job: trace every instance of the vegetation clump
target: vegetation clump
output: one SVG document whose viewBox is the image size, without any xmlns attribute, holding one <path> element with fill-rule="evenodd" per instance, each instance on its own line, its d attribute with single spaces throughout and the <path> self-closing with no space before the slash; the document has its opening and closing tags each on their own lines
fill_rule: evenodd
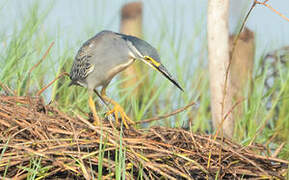
<svg viewBox="0 0 289 180">
<path fill-rule="evenodd" d="M 103 120 L 102 126 L 93 126 L 87 119 L 80 116 L 73 117 L 62 112 L 51 105 L 45 105 L 41 97 L 1 96 L 0 101 L 0 163 L 0 177 L 19 178 L 61 178 L 90 179 L 100 177 L 104 179 L 118 178 L 122 176 L 131 179 L 158 179 L 162 177 L 170 179 L 198 179 L 219 177 L 227 179 L 256 178 L 274 178 L 284 179 L 288 166 L 288 161 L 266 156 L 266 148 L 260 145 L 242 146 L 224 138 L 218 138 L 214 139 L 208 135 L 196 134 L 180 128 L 154 127 L 145 130 L 141 129 L 124 129 L 116 127 L 107 120 Z"/>
</svg>

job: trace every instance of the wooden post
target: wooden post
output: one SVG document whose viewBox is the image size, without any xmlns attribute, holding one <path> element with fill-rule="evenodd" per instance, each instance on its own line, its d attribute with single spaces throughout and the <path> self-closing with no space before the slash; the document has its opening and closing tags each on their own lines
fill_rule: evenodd
<svg viewBox="0 0 289 180">
<path fill-rule="evenodd" d="M 229 0 L 209 0 L 208 5 L 207 27 L 208 39 L 208 47 L 209 69 L 210 84 L 211 104 L 211 108 L 213 124 L 214 128 L 219 128 L 221 124 L 221 129 L 225 136 L 232 137 L 234 130 L 234 125 L 233 116 L 229 113 L 232 107 L 232 98 L 230 90 L 230 73 L 227 74 L 227 70 L 229 66 L 229 33 L 228 26 L 229 4 Z M 229 114 L 225 120 L 224 118 L 228 112 Z"/>
<path fill-rule="evenodd" d="M 131 35 L 141 38 L 142 36 L 142 3 L 140 2 L 133 2 L 127 4 L 122 7 L 121 13 L 121 17 L 120 32 L 124 34 Z M 128 78 L 121 86 L 124 88 L 135 86 L 141 78 L 142 70 L 141 64 L 135 63 L 134 64 L 126 69 L 122 74 L 123 78 Z M 137 98 L 140 97 L 141 93 L 141 87 L 140 85 L 133 91 L 133 95 L 137 97 Z"/>
<path fill-rule="evenodd" d="M 127 4 L 122 7 L 121 16 L 121 21 L 120 32 L 129 35 L 131 35 L 142 38 L 142 3 L 140 2 L 133 2 Z"/>
<path fill-rule="evenodd" d="M 252 74 L 254 62 L 255 50 L 255 43 L 254 32 L 250 31 L 247 27 L 241 33 L 235 47 L 234 53 L 232 56 L 231 69 L 230 73 L 231 73 L 231 89 L 234 102 L 237 103 L 238 101 L 242 101 L 245 97 L 244 94 L 246 89 L 249 90 L 250 83 L 252 78 Z M 243 114 L 242 102 L 241 104 L 237 106 L 234 110 L 234 119 L 236 120 L 241 118 Z M 232 50 L 232 46 L 236 36 L 231 34 L 230 39 L 230 53 Z"/>
</svg>

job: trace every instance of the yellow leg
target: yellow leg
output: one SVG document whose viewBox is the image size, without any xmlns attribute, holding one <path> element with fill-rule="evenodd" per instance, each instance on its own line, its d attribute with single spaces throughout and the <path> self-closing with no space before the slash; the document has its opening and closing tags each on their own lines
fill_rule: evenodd
<svg viewBox="0 0 289 180">
<path fill-rule="evenodd" d="M 111 99 L 107 97 L 105 92 L 106 90 L 105 86 L 101 91 L 101 95 L 103 99 L 109 103 L 110 103 L 114 106 L 113 109 L 106 113 L 106 115 L 109 115 L 113 113 L 115 115 L 116 123 L 118 123 L 118 114 L 119 112 L 122 121 L 124 125 L 128 130 L 129 128 L 129 124 L 134 124 L 134 120 L 133 122 L 126 114 L 124 110 L 118 103 Z"/>
<path fill-rule="evenodd" d="M 96 126 L 100 125 L 100 120 L 97 114 L 95 104 L 92 97 L 91 93 L 89 93 L 89 106 L 93 114 L 94 122 L 92 123 Z"/>
</svg>

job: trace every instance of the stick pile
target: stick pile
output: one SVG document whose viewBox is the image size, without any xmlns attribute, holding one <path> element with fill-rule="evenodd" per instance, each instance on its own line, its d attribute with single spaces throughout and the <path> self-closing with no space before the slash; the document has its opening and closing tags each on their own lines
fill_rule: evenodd
<svg viewBox="0 0 289 180">
<path fill-rule="evenodd" d="M 124 169 L 125 179 L 136 179 L 141 176 L 145 179 L 158 179 L 162 178 L 173 179 L 211 179 L 216 177 L 220 179 L 275 178 L 284 179 L 288 166 L 288 161 L 270 157 L 262 156 L 264 148 L 260 146 L 243 147 L 226 139 L 218 138 L 214 141 L 211 136 L 194 134 L 186 130 L 161 127 L 154 127 L 145 130 L 125 129 L 121 130 L 111 125 L 108 121 L 104 120 L 102 127 L 93 126 L 89 121 L 80 116 L 72 117 L 49 105 L 44 105 L 42 99 L 37 97 L 26 97 L 0 96 L 0 177 L 24 179 L 32 176 L 34 171 L 38 173 L 33 176 L 43 179 L 59 178 L 64 179 L 93 179 L 100 175 L 105 179 L 113 179 L 117 177 L 117 169 Z"/>
</svg>

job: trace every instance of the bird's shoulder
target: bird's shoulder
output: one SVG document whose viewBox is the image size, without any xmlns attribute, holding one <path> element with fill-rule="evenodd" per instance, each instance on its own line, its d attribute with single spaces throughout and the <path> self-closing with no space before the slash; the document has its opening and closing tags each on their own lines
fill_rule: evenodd
<svg viewBox="0 0 289 180">
<path fill-rule="evenodd" d="M 79 61 L 81 61 L 86 58 L 90 58 L 95 52 L 96 48 L 99 46 L 104 47 L 107 45 L 112 45 L 107 43 L 110 42 L 119 40 L 123 40 L 121 36 L 119 34 L 112 31 L 106 30 L 104 30 L 100 32 L 96 34 L 96 35 L 89 39 L 85 42 L 83 44 L 79 50 L 77 54 L 75 59 Z"/>
<path fill-rule="evenodd" d="M 75 58 L 76 61 L 82 61 L 86 59 L 91 57 L 92 56 L 93 46 L 95 46 L 96 42 L 96 40 L 94 36 L 93 38 L 91 38 L 84 43 L 82 45 L 78 51 Z"/>
</svg>

